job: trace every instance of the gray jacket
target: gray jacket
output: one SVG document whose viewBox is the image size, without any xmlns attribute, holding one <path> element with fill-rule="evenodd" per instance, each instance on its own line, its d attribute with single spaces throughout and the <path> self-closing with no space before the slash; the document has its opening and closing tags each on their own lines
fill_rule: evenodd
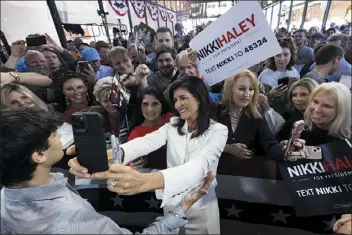
<svg viewBox="0 0 352 235">
<path fill-rule="evenodd" d="M 129 230 L 121 228 L 111 219 L 96 212 L 89 202 L 82 198 L 78 194 L 67 182 L 67 180 L 62 173 L 51 173 L 51 184 L 27 188 L 15 189 L 3 188 L 1 191 L 1 234 L 132 234 Z M 149 227 L 143 230 L 142 234 L 165 234 L 186 224 L 187 221 L 175 216 L 171 212 L 165 216 L 157 218 Z M 186 217 L 180 205 L 172 211 L 181 216 Z"/>
<path fill-rule="evenodd" d="M 161 71 L 158 71 L 152 74 L 147 77 L 148 87 L 152 87 L 156 89 L 157 89 L 160 94 L 163 94 L 168 86 L 170 85 L 173 80 L 176 75 L 177 77 L 177 73 L 173 76 L 169 77 L 165 77 L 159 72 Z"/>
</svg>

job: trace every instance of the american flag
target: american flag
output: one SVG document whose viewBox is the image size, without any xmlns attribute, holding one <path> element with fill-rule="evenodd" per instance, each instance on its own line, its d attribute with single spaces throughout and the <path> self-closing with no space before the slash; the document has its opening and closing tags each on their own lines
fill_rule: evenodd
<svg viewBox="0 0 352 235">
<path fill-rule="evenodd" d="M 221 234 L 260 235 L 298 235 L 331 234 L 333 226 L 338 218 L 336 215 L 331 215 L 312 217 L 298 218 L 295 213 L 285 185 L 279 173 L 276 163 L 273 161 L 264 159 L 267 157 L 256 156 L 249 160 L 239 160 L 232 156 L 227 154 L 223 154 L 220 159 L 218 168 L 217 177 L 218 184 L 217 188 L 217 192 L 221 223 Z M 153 222 L 156 217 L 164 215 L 160 207 L 161 201 L 157 200 L 154 192 L 149 192 L 131 196 L 118 195 L 107 190 L 105 185 L 91 185 L 89 186 L 80 186 L 79 192 L 81 196 L 89 201 L 98 212 L 109 217 L 115 221 L 119 226 L 127 228 L 134 232 L 141 231 L 151 223 Z M 165 149 L 160 149 L 148 156 L 148 163 L 146 167 L 162 169 L 166 168 L 166 153 Z"/>
</svg>

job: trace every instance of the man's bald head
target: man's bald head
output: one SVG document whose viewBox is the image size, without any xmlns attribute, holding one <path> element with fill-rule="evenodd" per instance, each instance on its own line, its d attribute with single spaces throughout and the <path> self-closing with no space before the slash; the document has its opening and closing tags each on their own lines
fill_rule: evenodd
<svg viewBox="0 0 352 235">
<path fill-rule="evenodd" d="M 29 50 L 26 55 L 25 58 L 25 62 L 32 72 L 37 72 L 43 75 L 46 75 L 46 77 L 49 73 L 48 69 L 48 65 L 47 61 L 45 57 L 41 52 L 33 50 Z"/>
</svg>

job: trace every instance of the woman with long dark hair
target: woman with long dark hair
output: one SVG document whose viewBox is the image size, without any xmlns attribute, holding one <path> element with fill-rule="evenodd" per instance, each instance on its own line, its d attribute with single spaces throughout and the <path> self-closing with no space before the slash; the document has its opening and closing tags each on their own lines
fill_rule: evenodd
<svg viewBox="0 0 352 235">
<path fill-rule="evenodd" d="M 261 83 L 267 87 L 267 89 L 272 88 L 278 85 L 278 80 L 282 78 L 288 77 L 300 79 L 300 75 L 298 71 L 294 68 L 297 51 L 295 44 L 291 38 L 285 38 L 278 41 L 281 47 L 282 51 L 281 53 L 268 59 L 268 64 L 267 68 L 262 71 L 258 78 Z"/>
<path fill-rule="evenodd" d="M 103 177 L 108 179 L 109 190 L 120 193 L 129 194 L 135 194 L 148 191 L 155 190 L 157 198 L 162 199 L 162 205 L 165 215 L 179 203 L 189 190 L 200 184 L 210 170 L 216 175 L 219 158 L 225 146 L 228 132 L 227 127 L 212 120 L 211 117 L 210 102 L 207 89 L 203 81 L 194 76 L 187 76 L 173 82 L 169 94 L 174 108 L 178 111 L 179 117 L 172 117 L 169 122 L 156 131 L 121 145 L 121 158 L 124 163 L 130 162 L 139 157 L 144 156 L 166 145 L 167 151 L 167 169 L 158 172 L 148 173 L 141 173 L 119 164 L 113 164 L 110 168 L 109 172 L 105 172 Z M 220 234 L 219 210 L 215 188 L 217 184 L 215 179 L 205 197 L 188 211 L 187 218 L 189 222 L 183 229 L 185 234 Z M 74 159 L 69 161 L 70 173 L 88 179 L 90 175 L 80 173 L 85 169 Z M 123 170 L 123 174 L 119 174 L 121 169 Z"/>
<path fill-rule="evenodd" d="M 60 87 L 65 98 L 66 104 L 65 103 L 64 120 L 66 122 L 71 123 L 71 117 L 74 112 L 78 112 L 83 110 L 92 105 L 93 100 L 92 95 L 88 93 L 87 83 L 89 82 L 80 75 L 70 71 L 64 75 L 60 82 Z"/>
<path fill-rule="evenodd" d="M 141 91 L 138 96 L 134 115 L 131 127 L 132 130 L 127 140 L 132 140 L 136 138 L 145 136 L 147 134 L 157 130 L 166 123 L 168 123 L 173 114 L 169 112 L 169 108 L 162 94 L 160 94 L 155 88 L 148 87 Z"/>
</svg>

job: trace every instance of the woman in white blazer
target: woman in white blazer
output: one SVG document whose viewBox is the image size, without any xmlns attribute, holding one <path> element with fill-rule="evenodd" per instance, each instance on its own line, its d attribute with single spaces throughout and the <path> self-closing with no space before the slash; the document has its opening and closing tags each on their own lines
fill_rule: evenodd
<svg viewBox="0 0 352 235">
<path fill-rule="evenodd" d="M 158 149 L 166 144 L 167 148 L 167 169 L 154 173 L 140 173 L 131 169 L 127 169 L 119 165 L 110 166 L 109 173 L 105 173 L 105 178 L 111 178 L 108 182 L 110 191 L 126 194 L 133 194 L 156 189 L 156 197 L 162 200 L 162 206 L 165 214 L 169 213 L 182 199 L 192 189 L 201 183 L 209 171 L 216 173 L 219 159 L 226 144 L 228 131 L 227 127 L 212 120 L 208 92 L 202 80 L 193 76 L 187 76 L 174 82 L 170 89 L 170 99 L 181 117 L 174 117 L 166 124 L 157 130 L 143 137 L 135 139 L 120 146 L 121 148 L 123 162 L 127 163 Z M 218 204 L 215 189 L 217 182 L 214 180 L 206 195 L 188 211 L 187 216 L 189 223 L 184 226 L 182 233 L 189 234 L 220 234 L 220 224 Z M 78 176 L 86 177 L 80 173 L 83 169 L 74 158 L 69 162 L 70 172 Z M 130 192 L 129 188 L 134 188 Z"/>
</svg>

